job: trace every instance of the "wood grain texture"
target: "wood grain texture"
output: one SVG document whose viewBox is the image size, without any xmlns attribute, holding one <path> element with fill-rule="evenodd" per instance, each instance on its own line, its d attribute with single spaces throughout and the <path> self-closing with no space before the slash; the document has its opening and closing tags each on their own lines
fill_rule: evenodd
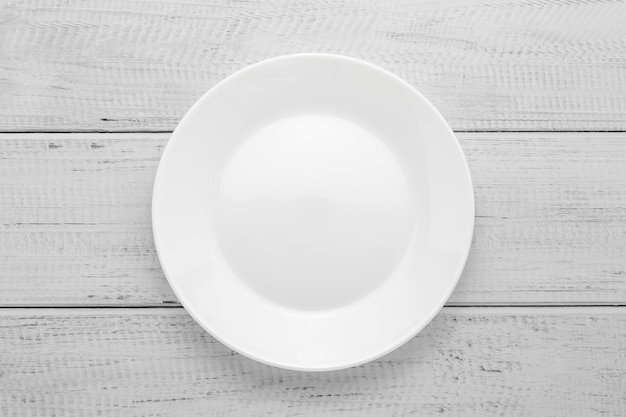
<svg viewBox="0 0 626 417">
<path fill-rule="evenodd" d="M 150 220 L 151 187 L 160 155 L 169 134 L 5 134 L 0 138 L 0 306 L 105 305 L 158 305 L 177 302 L 161 271 L 153 244 Z M 466 269 L 450 301 L 451 305 L 522 304 L 626 304 L 626 133 L 465 133 L 458 135 L 467 156 L 474 180 L 476 199 L 476 223 L 474 241 Z"/>
<path fill-rule="evenodd" d="M 203 331 L 182 309 L 28 310 L 0 310 L 0 411 L 1 415 L 112 416 L 337 416 L 406 416 L 410 415 L 445 416 L 589 416 L 593 415 L 624 416 L 626 402 L 626 308 L 445 308 L 423 332 L 395 352 L 371 363 L 347 370 L 319 373 L 286 371 L 262 365 L 232 352 Z"/>
<path fill-rule="evenodd" d="M 330 2 L 323 0 L 275 0 L 256 2 L 214 0 L 165 1 L 87 0 L 51 1 L 6 0 L 0 3 L 0 131 L 138 131 L 171 130 L 184 113 L 203 92 L 235 70 L 269 57 L 296 52 L 324 52 L 345 54 L 371 61 L 405 78 L 428 96 L 457 130 L 626 130 L 626 3 L 622 1 L 587 0 L 542 1 L 456 0 L 447 1 L 353 0 Z"/>
</svg>

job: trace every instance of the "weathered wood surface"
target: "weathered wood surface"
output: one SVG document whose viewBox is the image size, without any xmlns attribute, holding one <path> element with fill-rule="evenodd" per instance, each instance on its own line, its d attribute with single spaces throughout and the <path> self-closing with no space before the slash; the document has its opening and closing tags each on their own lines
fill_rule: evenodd
<svg viewBox="0 0 626 417">
<path fill-rule="evenodd" d="M 402 76 L 428 96 L 457 130 L 626 130 L 626 2 L 620 1 L 586 0 L 569 1 L 430 0 L 424 1 L 378 0 L 331 2 L 320 0 L 275 0 L 255 2 L 209 0 L 172 1 L 74 0 L 61 2 L 6 0 L 0 3 L 0 131 L 146 131 L 171 130 L 187 109 L 204 91 L 235 70 L 269 57 L 296 52 L 320 52 L 341 53 L 371 61 Z"/>
<path fill-rule="evenodd" d="M 4 416 L 48 415 L 65 416 L 173 416 L 350 416 L 379 415 L 488 416 L 624 416 L 626 402 L 626 308 L 585 308 L 447 308 L 419 335 L 398 350 L 374 362 L 351 369 L 326 373 L 292 372 L 269 367 L 237 355 L 208 335 L 180 308 L 161 309 L 7 309 L 0 311 L 0 413 Z"/>
<path fill-rule="evenodd" d="M 161 271 L 153 244 L 150 220 L 150 203 L 153 180 L 160 155 L 169 134 L 0 134 L 0 306 L 111 305 L 158 305 L 176 302 Z M 467 156 L 474 181 L 476 197 L 476 224 L 474 242 L 464 275 L 450 301 L 450 305 L 516 304 L 626 304 L 626 133 L 464 133 L 458 135 Z"/>
<path fill-rule="evenodd" d="M 622 0 L 532 0 L 526 1 L 468 0 L 227 1 L 111 0 L 0 0 L 0 132 L 42 132 L 37 134 L 0 134 L 0 307 L 51 306 L 56 308 L 0 308 L 0 416 L 267 416 L 470 415 L 557 416 L 626 416 L 626 133 L 504 133 L 498 131 L 626 131 L 626 3 Z M 161 271 L 152 242 L 150 204 L 152 182 L 168 133 L 49 134 L 44 132 L 170 132 L 190 105 L 211 86 L 236 70 L 269 57 L 296 52 L 335 52 L 368 60 L 400 75 L 430 98 L 457 131 L 495 131 L 459 134 L 475 183 L 477 217 L 474 242 L 465 272 L 448 305 L 472 307 L 447 307 L 414 340 L 378 361 L 347 370 L 328 373 L 298 373 L 264 366 L 233 353 L 202 330 L 177 303 Z M 58 308 L 63 306 L 106 307 L 160 306 L 166 304 L 174 308 Z"/>
</svg>

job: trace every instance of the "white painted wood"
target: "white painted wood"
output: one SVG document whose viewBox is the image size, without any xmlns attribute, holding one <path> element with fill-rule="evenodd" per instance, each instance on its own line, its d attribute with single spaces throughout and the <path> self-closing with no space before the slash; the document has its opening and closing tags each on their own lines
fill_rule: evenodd
<svg viewBox="0 0 626 417">
<path fill-rule="evenodd" d="M 158 160 L 169 134 L 4 134 L 0 135 L 0 306 L 50 306 L 54 309 L 0 308 L 0 415 L 113 416 L 409 415 L 626 416 L 626 307 L 565 307 L 445 308 L 432 324 L 401 349 L 377 361 L 353 369 L 323 374 L 290 372 L 267 367 L 237 355 L 203 332 L 181 308 L 115 309 L 63 309 L 59 306 L 150 306 L 177 303 L 159 267 L 149 226 L 151 186 Z M 235 70 L 272 56 L 297 52 L 341 53 L 371 61 L 402 76 L 432 100 L 456 130 L 626 130 L 626 2 L 594 0 L 532 1 L 458 0 L 350 0 L 343 2 L 270 0 L 261 2 L 126 0 L 44 2 L 0 1 L 0 131 L 170 131 L 188 108 L 204 91 Z M 449 305 L 531 305 L 626 304 L 626 133 L 493 133 L 459 134 L 474 176 L 476 195 L 476 233 L 468 264 Z"/>
<path fill-rule="evenodd" d="M 150 214 L 151 186 L 160 155 L 169 134 L 5 134 L 0 138 L 0 306 L 113 305 L 158 305 L 176 302 L 160 269 L 151 235 Z M 477 216 L 474 241 L 466 270 L 450 301 L 450 305 L 519 304 L 626 304 L 626 133 L 464 133 L 458 135 L 468 158 L 475 184 Z"/>
<path fill-rule="evenodd" d="M 0 131 L 171 130 L 190 105 L 213 84 L 239 68 L 269 57 L 296 52 L 325 52 L 346 54 L 371 61 L 400 75 L 428 96 L 457 130 L 626 130 L 626 3 L 622 1 L 582 0 L 547 1 L 449 0 L 377 0 L 330 2 L 322 0 L 238 2 L 219 0 L 195 0 L 183 1 L 72 0 L 63 2 L 7 1 L 0 3 Z"/>
<path fill-rule="evenodd" d="M 3 416 L 49 415 L 64 416 L 299 416 L 377 416 L 384 415 L 469 416 L 623 416 L 626 408 L 626 308 L 445 308 L 426 329 L 406 345 L 379 360 L 351 369 L 326 373 L 303 373 L 264 366 L 234 353 L 206 334 L 182 309 L 59 309 L 45 310 L 5 309 L 0 312 L 0 411 Z"/>
</svg>

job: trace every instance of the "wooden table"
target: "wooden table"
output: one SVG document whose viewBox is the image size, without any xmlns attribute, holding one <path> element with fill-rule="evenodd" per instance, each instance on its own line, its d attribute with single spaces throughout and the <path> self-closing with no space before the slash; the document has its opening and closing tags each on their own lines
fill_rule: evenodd
<svg viewBox="0 0 626 417">
<path fill-rule="evenodd" d="M 183 1 L 6 1 L 0 4 L 0 324 L 0 416 L 160 416 L 406 415 L 624 416 L 626 412 L 626 2 L 583 0 L 432 0 Z M 468 158 L 476 189 L 476 229 L 470 257 L 459 286 L 439 316 L 411 342 L 380 360 L 348 370 L 326 373 L 299 373 L 263 366 L 232 352 L 206 334 L 179 305 L 161 272 L 152 240 L 150 220 L 151 187 L 159 158 L 171 131 L 189 106 L 212 85 L 237 69 L 271 56 L 306 51 L 340 53 L 368 60 L 402 76 L 431 99 L 455 129 Z"/>
</svg>

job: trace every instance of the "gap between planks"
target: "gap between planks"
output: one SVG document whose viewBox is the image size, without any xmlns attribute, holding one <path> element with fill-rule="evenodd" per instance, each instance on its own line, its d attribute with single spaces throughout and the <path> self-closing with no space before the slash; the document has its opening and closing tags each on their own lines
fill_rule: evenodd
<svg viewBox="0 0 626 417">
<path fill-rule="evenodd" d="M 587 310 L 596 308 L 607 309 L 626 308 L 626 304 L 559 304 L 540 303 L 536 304 L 447 304 L 443 306 L 441 310 L 460 309 L 524 309 L 525 312 L 531 309 L 570 309 L 574 308 Z M 122 304 L 116 305 L 105 304 L 99 305 L 59 305 L 55 304 L 25 305 L 0 305 L 0 311 L 5 311 L 14 309 L 27 310 L 48 309 L 57 310 L 104 310 L 109 309 L 113 310 L 132 309 L 184 309 L 183 305 L 176 303 L 158 304 L 126 305 Z"/>
<path fill-rule="evenodd" d="M 112 130 L 102 130 L 97 129 L 93 130 L 29 130 L 25 131 L 15 130 L 0 130 L 0 135 L 9 134 L 22 134 L 26 135 L 31 134 L 172 134 L 173 130 Z M 523 130 L 479 129 L 475 130 L 471 129 L 453 129 L 454 133 L 542 133 L 626 133 L 626 130 L 617 129 L 613 130 L 582 130 L 578 129 L 564 130 Z"/>
<path fill-rule="evenodd" d="M 499 315 L 518 315 L 551 314 L 555 315 L 568 314 L 577 314 L 592 315 L 605 313 L 618 314 L 626 314 L 626 305 L 618 305 L 614 306 L 602 305 L 502 305 L 451 306 L 445 305 L 435 316 L 435 321 L 437 316 L 462 312 L 477 315 L 493 313 Z M 73 315 L 82 316 L 96 313 L 104 315 L 115 315 L 124 314 L 126 310 L 141 310 L 148 314 L 159 314 L 166 311 L 170 314 L 176 314 L 189 315 L 181 305 L 174 306 L 143 306 L 95 307 L 91 306 L 81 307 L 74 306 L 68 307 L 51 306 L 41 307 L 0 307 L 0 318 L 6 317 L 26 311 L 32 311 L 42 314 L 63 315 L 65 311 L 71 310 Z"/>
</svg>

